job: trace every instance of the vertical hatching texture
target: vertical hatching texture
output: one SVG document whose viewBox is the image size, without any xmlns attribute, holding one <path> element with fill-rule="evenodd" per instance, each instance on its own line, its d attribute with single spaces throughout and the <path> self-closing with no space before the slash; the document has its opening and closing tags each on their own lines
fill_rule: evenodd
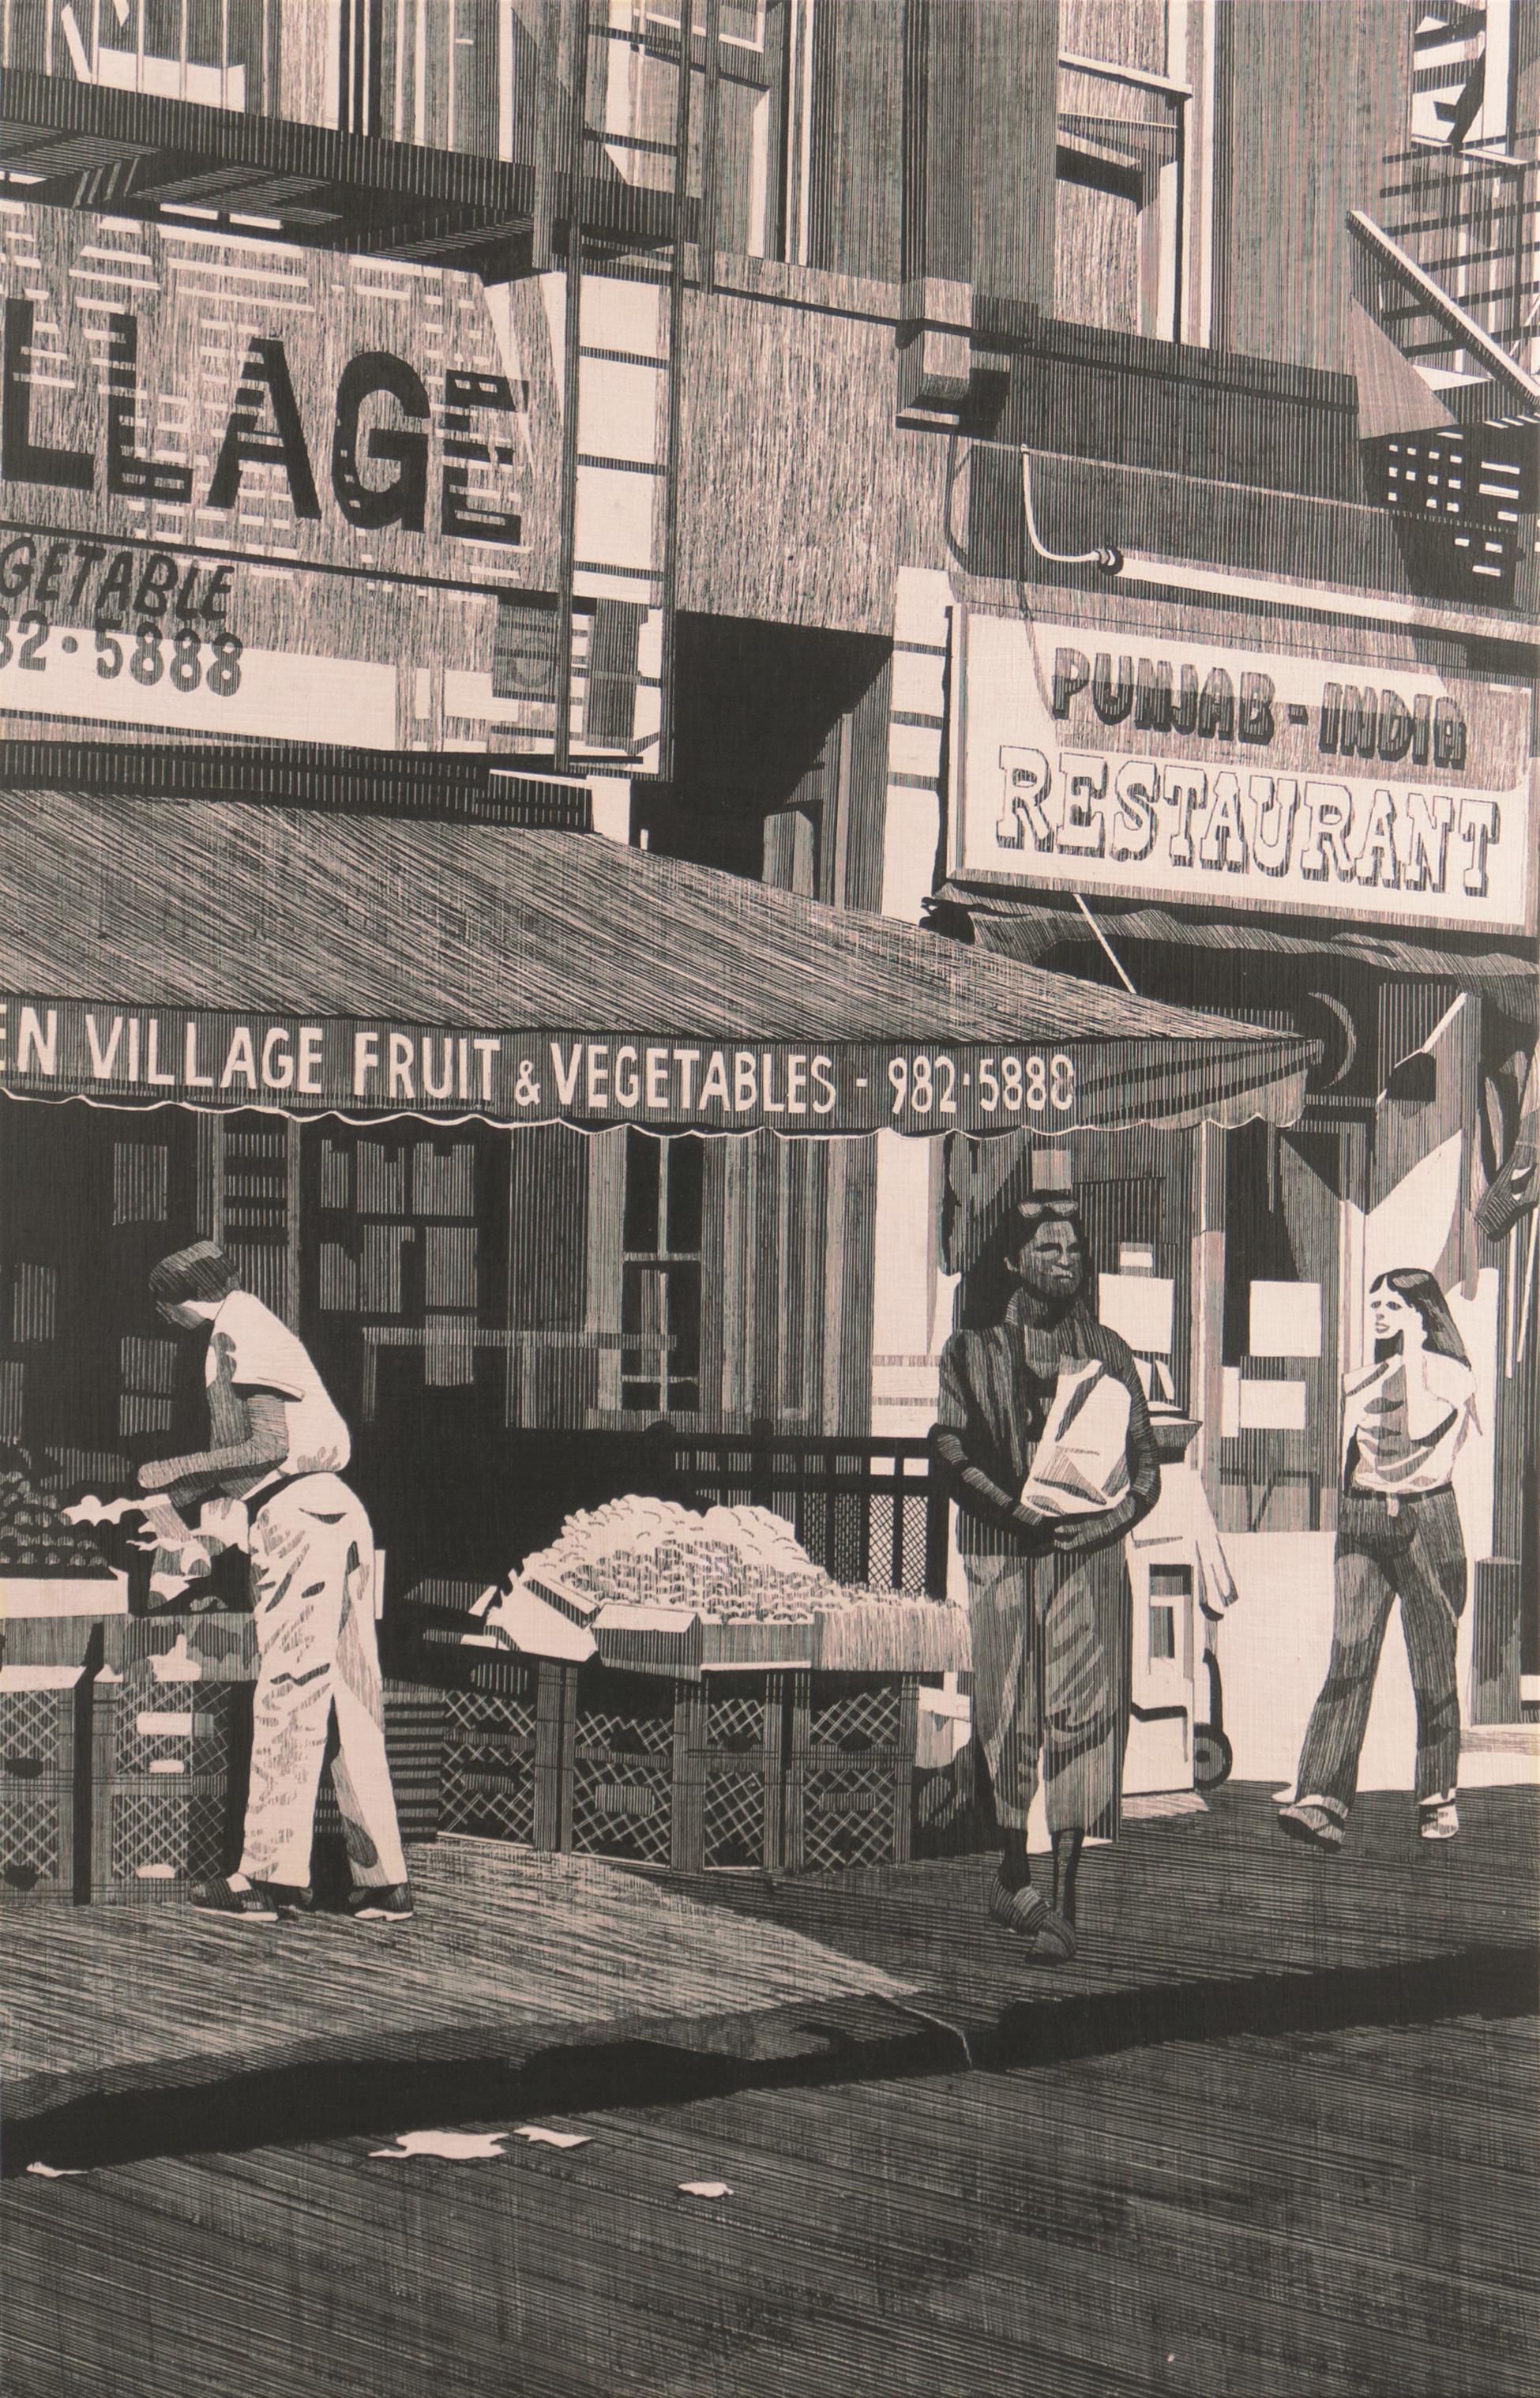
<svg viewBox="0 0 1540 2398">
<path fill-rule="evenodd" d="M 895 425 L 898 375 L 892 324 L 719 295 L 688 310 L 679 474 L 688 501 L 681 521 L 680 603 L 683 608 L 849 631 L 886 633 L 891 629 L 894 583 L 900 566 L 943 566 L 945 442 Z"/>
</svg>

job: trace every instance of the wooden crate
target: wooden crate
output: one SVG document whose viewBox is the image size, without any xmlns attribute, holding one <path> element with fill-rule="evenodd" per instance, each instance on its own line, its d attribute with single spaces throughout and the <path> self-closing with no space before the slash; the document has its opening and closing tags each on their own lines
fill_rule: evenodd
<svg viewBox="0 0 1540 2398">
<path fill-rule="evenodd" d="M 796 1872 L 904 1863 L 912 1855 L 918 1698 L 917 1676 L 814 1674 L 794 1677 L 790 1708 L 790 1750 L 786 1771 L 783 1857 L 787 1870 Z"/>
</svg>

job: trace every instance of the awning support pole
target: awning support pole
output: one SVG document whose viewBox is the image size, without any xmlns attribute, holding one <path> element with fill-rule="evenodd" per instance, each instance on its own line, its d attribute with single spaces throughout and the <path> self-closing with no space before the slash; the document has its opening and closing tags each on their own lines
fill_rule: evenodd
<svg viewBox="0 0 1540 2398">
<path fill-rule="evenodd" d="M 1080 911 L 1126 990 L 1131 995 L 1137 996 L 1135 986 L 1129 977 L 1116 952 L 1096 920 L 1081 894 L 1078 890 L 1074 896 Z"/>
</svg>

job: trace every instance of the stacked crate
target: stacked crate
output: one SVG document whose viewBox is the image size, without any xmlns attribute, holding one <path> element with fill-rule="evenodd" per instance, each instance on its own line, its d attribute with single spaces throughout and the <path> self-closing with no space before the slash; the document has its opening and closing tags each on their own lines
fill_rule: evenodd
<svg viewBox="0 0 1540 2398">
<path fill-rule="evenodd" d="M 94 1683 L 90 1891 L 96 1900 L 147 1900 L 183 1895 L 189 1885 L 228 1870 L 230 1842 L 239 1835 L 233 1812 L 233 1758 L 238 1719 L 234 1685 L 202 1680 L 158 1677 L 149 1658 L 132 1663 L 123 1674 L 107 1667 Z"/>
<path fill-rule="evenodd" d="M 707 1867 L 775 1867 L 781 1858 L 786 1675 L 774 1672 L 737 1672 L 695 1678 L 639 1675 L 590 1665 L 578 1674 L 571 1743 L 571 1846 L 579 1852 L 690 1872 Z"/>
<path fill-rule="evenodd" d="M 790 1710 L 791 1738 L 785 1782 L 784 1865 L 794 1873 L 904 1863 L 911 1854 L 918 1703 L 918 1677 L 812 1673 L 793 1676 Z"/>
<path fill-rule="evenodd" d="M 443 1705 L 443 1739 L 438 1827 L 444 1833 L 515 1841 L 554 1851 L 570 1843 L 570 1790 L 567 1762 L 572 1711 L 570 1671 L 558 1663 L 507 1657 L 462 1667 L 456 1685 L 437 1694 Z"/>
<path fill-rule="evenodd" d="M 88 1823 L 89 1679 L 83 1667 L 67 1665 L 15 1664 L 0 1668 L 0 1893 L 73 1898 L 83 1864 L 78 1839 Z"/>
</svg>

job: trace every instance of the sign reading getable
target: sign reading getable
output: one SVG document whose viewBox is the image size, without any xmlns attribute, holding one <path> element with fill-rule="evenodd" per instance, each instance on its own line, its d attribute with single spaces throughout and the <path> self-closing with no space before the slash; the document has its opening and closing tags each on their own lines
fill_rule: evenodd
<svg viewBox="0 0 1540 2398">
<path fill-rule="evenodd" d="M 1256 1081 L 1254 1044 L 1216 1042 L 1198 1065 L 1168 1058 L 1170 1044 L 1141 1039 L 925 1048 L 898 1043 L 687 1043 L 663 1033 L 452 1030 L 378 1021 L 119 1006 L 33 995 L 0 999 L 0 1090 L 23 1098 L 85 1097 L 105 1104 L 179 1103 L 208 1109 L 270 1108 L 295 1114 L 409 1115 L 532 1125 L 557 1120 L 599 1128 L 628 1121 L 664 1130 L 848 1134 L 891 1127 L 917 1136 L 958 1129 L 978 1133 L 1134 1122 L 1171 1111 L 1178 1074 L 1184 1104 L 1220 1107 Z"/>
<path fill-rule="evenodd" d="M 190 224 L 131 222 L 0 199 L 0 714 L 195 733 L 295 737 L 386 747 L 426 734 L 418 683 L 445 660 L 492 681 L 499 589 L 542 590 L 554 580 L 560 434 L 548 332 L 539 293 L 526 285 L 490 295 L 471 275 L 244 239 Z"/>
<path fill-rule="evenodd" d="M 1434 671 L 1207 646 L 1128 630 L 972 616 L 968 630 L 963 869 L 1035 883 L 1140 897 L 1522 931 L 1531 908 L 1529 702 L 1524 693 Z"/>
</svg>

